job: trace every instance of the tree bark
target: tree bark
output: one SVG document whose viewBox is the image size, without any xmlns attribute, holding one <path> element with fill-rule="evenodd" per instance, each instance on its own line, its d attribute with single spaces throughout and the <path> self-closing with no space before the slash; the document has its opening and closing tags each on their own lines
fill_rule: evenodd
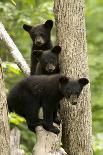
<svg viewBox="0 0 103 155">
<path fill-rule="evenodd" d="M 10 52 L 10 53 L 14 59 L 18 66 L 24 74 L 29 75 L 30 74 L 30 70 L 25 60 L 18 49 L 14 43 L 5 29 L 2 23 L 0 21 L 0 40 L 3 40 L 5 43 Z"/>
<path fill-rule="evenodd" d="M 25 154 L 24 150 L 20 149 L 20 132 L 15 126 L 15 128 L 11 130 L 10 139 L 10 155 L 25 155 Z"/>
<path fill-rule="evenodd" d="M 9 145 L 10 144 L 9 141 L 10 143 L 9 137 L 10 139 L 9 134 L 10 136 L 9 131 L 8 121 L 7 112 L 7 106 L 6 97 L 3 78 L 2 68 L 1 63 L 2 65 L 1 60 L 0 58 L 0 155 L 8 155 L 10 154 L 10 150 Z"/>
<path fill-rule="evenodd" d="M 37 141 L 35 145 L 33 150 L 33 154 L 31 155 L 67 155 L 67 154 L 64 150 L 60 145 L 61 141 L 61 133 L 57 136 L 56 134 L 49 132 L 45 131 L 42 127 L 38 126 L 40 127 L 37 127 L 36 131 L 37 137 Z"/>
<path fill-rule="evenodd" d="M 60 55 L 61 71 L 62 73 L 72 78 L 89 77 L 88 74 L 88 67 L 86 37 L 85 23 L 84 12 L 84 0 L 55 0 L 54 3 L 54 11 L 56 23 L 57 31 L 57 38 L 59 43 L 62 48 L 61 57 Z M 79 98 L 78 104 L 76 106 L 72 105 L 66 100 L 62 102 L 61 107 L 61 113 L 63 121 L 63 136 L 62 134 L 63 142 L 63 146 L 68 155 L 92 155 L 92 125 L 91 108 L 91 104 L 90 99 L 91 101 L 90 90 L 90 84 L 83 89 L 83 90 Z"/>
</svg>

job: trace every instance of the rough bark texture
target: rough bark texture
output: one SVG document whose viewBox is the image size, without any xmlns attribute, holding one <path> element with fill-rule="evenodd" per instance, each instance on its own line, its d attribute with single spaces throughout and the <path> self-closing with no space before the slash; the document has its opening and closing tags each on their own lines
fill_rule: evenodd
<svg viewBox="0 0 103 155">
<path fill-rule="evenodd" d="M 25 154 L 24 150 L 20 149 L 20 131 L 16 128 L 15 128 L 11 130 L 10 139 L 10 155 L 25 155 Z"/>
<path fill-rule="evenodd" d="M 35 145 L 33 150 L 33 154 L 31 155 L 67 155 L 63 148 L 60 147 L 61 139 L 61 133 L 57 136 L 56 134 L 49 132 L 45 131 L 42 127 L 38 126 L 40 127 L 37 127 L 36 132 L 37 137 L 37 141 Z"/>
<path fill-rule="evenodd" d="M 4 85 L 3 78 L 2 68 L 1 63 L 1 58 L 0 61 L 0 155 L 9 155 L 10 151 L 9 153 L 10 150 L 9 145 L 10 144 L 9 141 L 9 128 L 8 123 L 7 110 L 7 106 L 6 97 Z"/>
<path fill-rule="evenodd" d="M 57 32 L 57 38 L 59 43 L 62 48 L 61 57 L 60 55 L 61 68 L 61 72 L 66 75 L 74 78 L 83 77 L 87 77 L 88 79 L 88 67 L 87 58 L 86 37 L 85 25 L 84 12 L 84 1 L 82 0 L 55 0 L 54 3 L 54 10 L 56 22 Z M 62 105 L 61 108 L 61 113 L 63 121 L 63 144 L 64 148 L 68 154 L 69 155 L 92 155 L 92 128 L 91 126 L 92 122 L 91 115 L 90 91 L 90 87 L 88 84 L 83 90 L 78 103 L 76 106 L 72 105 L 70 105 L 70 103 L 65 100 Z"/>
<path fill-rule="evenodd" d="M 14 59 L 18 66 L 24 74 L 29 75 L 30 74 L 30 70 L 28 66 L 20 52 L 14 43 L 5 29 L 2 23 L 0 21 L 0 40 L 3 40 L 5 43 L 10 52 L 10 53 Z"/>
</svg>

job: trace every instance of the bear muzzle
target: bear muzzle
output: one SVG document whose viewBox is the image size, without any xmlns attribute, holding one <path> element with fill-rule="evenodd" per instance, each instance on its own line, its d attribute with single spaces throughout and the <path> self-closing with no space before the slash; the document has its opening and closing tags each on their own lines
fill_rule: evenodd
<svg viewBox="0 0 103 155">
<path fill-rule="evenodd" d="M 47 64 L 46 69 L 46 71 L 51 72 L 52 72 L 57 68 L 52 64 Z"/>
<path fill-rule="evenodd" d="M 71 95 L 69 99 L 69 101 L 72 105 L 76 105 L 78 101 L 78 96 L 76 95 Z"/>
<path fill-rule="evenodd" d="M 44 44 L 45 44 L 45 42 L 43 38 L 41 37 L 43 36 L 38 36 L 37 38 L 36 36 L 34 43 L 36 44 L 34 45 L 41 46 Z"/>
</svg>

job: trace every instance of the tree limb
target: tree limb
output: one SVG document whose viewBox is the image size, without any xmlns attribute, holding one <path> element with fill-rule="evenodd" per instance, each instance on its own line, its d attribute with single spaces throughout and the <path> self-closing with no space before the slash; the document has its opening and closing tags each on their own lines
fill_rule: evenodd
<svg viewBox="0 0 103 155">
<path fill-rule="evenodd" d="M 29 75 L 30 74 L 30 70 L 25 60 L 18 49 L 14 43 L 5 29 L 2 23 L 0 21 L 0 39 L 4 41 L 6 45 L 10 52 L 10 53 L 14 59 L 16 63 L 21 70 L 24 74 Z"/>
<path fill-rule="evenodd" d="M 67 155 L 63 148 L 62 149 L 60 145 L 61 141 L 61 135 L 62 137 L 61 133 L 63 132 L 60 132 L 60 134 L 58 136 L 55 134 L 51 132 L 48 132 L 43 129 L 43 127 L 40 127 L 40 126 L 36 128 L 37 140 L 37 141 L 35 145 L 33 150 L 33 154 L 31 155 Z M 61 130 L 62 126 L 62 124 L 60 127 Z M 55 125 L 56 127 L 56 124 Z"/>
<path fill-rule="evenodd" d="M 11 130 L 10 139 L 10 155 L 24 155 L 25 154 L 24 150 L 20 149 L 20 132 L 15 126 L 15 128 Z"/>
</svg>

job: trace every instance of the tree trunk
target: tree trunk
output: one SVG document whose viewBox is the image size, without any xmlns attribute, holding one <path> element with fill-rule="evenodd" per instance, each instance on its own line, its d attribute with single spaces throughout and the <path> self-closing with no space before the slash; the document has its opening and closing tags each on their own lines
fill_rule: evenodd
<svg viewBox="0 0 103 155">
<path fill-rule="evenodd" d="M 10 145 L 9 141 L 10 143 L 9 137 L 10 139 L 9 134 L 10 136 L 9 131 L 8 121 L 7 112 L 7 106 L 6 97 L 4 85 L 3 78 L 2 68 L 1 63 L 1 58 L 0 60 L 0 155 L 8 155 L 10 154 L 9 150 L 10 152 L 9 143 Z"/>
<path fill-rule="evenodd" d="M 88 79 L 88 68 L 87 57 L 86 36 L 85 26 L 84 11 L 84 1 L 82 0 L 55 0 L 54 3 L 54 10 L 56 23 L 57 31 L 57 38 L 59 43 L 62 48 L 61 57 L 60 55 L 61 71 L 62 73 L 72 78 L 87 77 Z M 72 105 L 67 101 L 66 100 L 62 102 L 61 107 L 61 113 L 63 121 L 63 138 L 63 146 L 68 155 L 92 155 L 92 128 L 91 126 L 92 122 L 91 111 L 91 107 L 90 98 L 91 100 L 90 91 L 90 87 L 88 84 L 83 90 L 81 94 L 77 105 L 76 106 Z"/>
</svg>

